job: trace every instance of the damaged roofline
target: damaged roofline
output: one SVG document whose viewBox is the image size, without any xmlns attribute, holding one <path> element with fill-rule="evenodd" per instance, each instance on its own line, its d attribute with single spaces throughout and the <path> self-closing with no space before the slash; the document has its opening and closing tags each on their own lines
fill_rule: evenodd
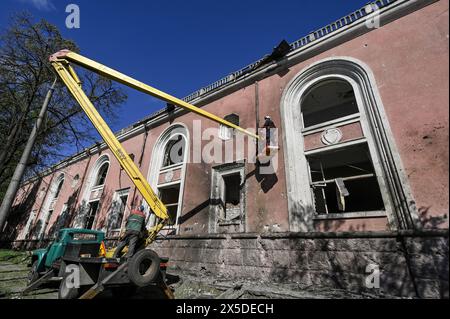
<svg viewBox="0 0 450 319">
<path fill-rule="evenodd" d="M 203 89 L 197 91 L 183 99 L 198 107 L 204 106 L 252 83 L 271 76 L 282 70 L 290 67 L 329 49 L 374 30 L 367 27 L 366 20 L 375 17 L 378 13 L 381 27 L 406 15 L 438 1 L 439 0 L 378 0 L 368 4 L 388 2 L 378 11 L 359 18 L 344 26 L 293 50 L 280 60 L 272 62 L 246 73 L 242 70 L 253 69 L 262 59 L 232 74 L 242 73 L 240 76 L 205 93 L 199 94 Z M 166 109 L 162 109 L 116 133 L 117 138 L 121 143 L 145 131 L 188 113 L 188 111 L 177 107 L 174 111 L 170 112 Z M 98 142 L 92 146 L 44 170 L 40 174 L 25 181 L 22 186 L 49 175 L 55 171 L 103 151 L 107 148 L 106 142 Z M 351 14 L 328 25 L 291 44 L 292 47 L 311 35 L 323 30 L 329 26 L 354 14 Z M 366 7 L 354 12 L 362 10 Z"/>
</svg>

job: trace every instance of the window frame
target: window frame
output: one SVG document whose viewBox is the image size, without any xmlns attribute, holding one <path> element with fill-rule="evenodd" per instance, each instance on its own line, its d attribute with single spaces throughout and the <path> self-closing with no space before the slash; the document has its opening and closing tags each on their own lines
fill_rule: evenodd
<svg viewBox="0 0 450 319">
<path fill-rule="evenodd" d="M 183 165 L 186 159 L 186 151 L 187 145 L 186 138 L 181 134 L 175 134 L 170 137 L 170 139 L 165 143 L 164 148 L 163 157 L 161 166 L 159 170 L 162 171 L 170 170 L 179 166 Z M 182 161 L 178 163 L 174 163 L 169 165 L 164 165 L 168 155 L 171 162 L 170 157 L 171 156 L 166 153 L 168 152 L 181 140 L 182 140 L 184 144 L 183 148 Z M 169 151 L 169 146 L 170 146 L 170 150 Z M 177 140 L 174 139 L 177 138 Z"/>
<path fill-rule="evenodd" d="M 92 189 L 97 189 L 105 186 L 109 171 L 110 167 L 110 163 L 108 162 L 104 162 L 99 168 L 97 171 L 95 181 L 93 186 Z M 100 184 L 100 181 L 102 177 L 103 179 L 103 183 Z M 105 166 L 107 166 L 106 170 L 104 171 L 103 171 Z M 104 172 L 105 176 L 103 178 L 103 174 Z"/>
<path fill-rule="evenodd" d="M 172 226 L 165 226 L 162 230 L 162 235 L 173 234 L 173 233 L 178 234 L 180 229 L 180 225 L 178 222 L 182 213 L 184 196 L 185 182 L 187 166 L 190 154 L 190 132 L 186 125 L 182 123 L 174 123 L 160 134 L 153 148 L 151 159 L 147 176 L 149 183 L 159 197 L 159 188 L 169 186 L 172 184 L 180 184 L 180 196 L 176 220 L 176 224 Z M 163 167 L 163 164 L 167 143 L 179 134 L 184 139 L 185 145 L 182 162 L 171 166 Z M 180 170 L 180 180 L 168 183 L 159 183 L 160 175 L 176 170 Z M 154 214 L 150 214 L 147 224 L 148 227 L 152 227 L 156 225 L 157 218 Z M 144 202 L 147 212 L 150 212 L 148 205 Z"/>
<path fill-rule="evenodd" d="M 418 226 L 420 222 L 417 208 L 414 204 L 414 199 L 389 122 L 382 100 L 374 73 L 368 65 L 360 60 L 346 56 L 335 56 L 319 60 L 306 66 L 297 73 L 285 87 L 280 104 L 281 119 L 284 125 L 283 143 L 291 146 L 286 148 L 284 157 L 286 177 L 289 221 L 289 230 L 294 232 L 317 231 L 317 226 L 314 221 L 309 189 L 301 182 L 308 179 L 306 158 L 304 156 L 305 144 L 302 137 L 302 129 L 300 121 L 300 102 L 303 95 L 312 84 L 321 80 L 329 78 L 339 78 L 349 81 L 353 86 L 361 115 L 361 126 L 364 134 L 367 138 L 372 157 L 376 157 L 374 164 L 385 205 L 387 221 L 387 229 L 391 230 L 406 229 L 413 229 Z"/>
<path fill-rule="evenodd" d="M 236 226 L 239 228 L 239 232 L 245 232 L 246 226 L 247 204 L 246 202 L 247 186 L 245 162 L 234 162 L 236 163 L 225 164 L 213 167 L 212 168 L 211 188 L 210 199 L 211 200 L 210 207 L 210 211 L 209 228 L 211 233 L 220 233 L 226 226 Z M 240 174 L 241 178 L 240 191 L 240 216 L 231 220 L 226 220 L 226 207 L 223 206 L 226 204 L 225 194 L 226 194 L 224 177 L 230 176 Z"/>
<path fill-rule="evenodd" d="M 236 134 L 236 130 L 234 128 L 228 127 L 220 123 L 219 128 L 218 136 L 221 140 L 226 141 L 231 140 L 235 135 Z M 238 126 L 240 126 L 240 120 L 241 120 L 239 115 L 235 113 L 227 114 L 224 118 L 224 120 L 228 121 Z M 234 119 L 230 118 L 232 117 L 236 117 Z M 237 121 L 234 120 L 238 119 L 237 120 Z"/>
<path fill-rule="evenodd" d="M 349 177 L 342 177 L 344 180 L 349 179 L 365 177 L 370 178 L 377 178 L 378 187 L 382 198 L 382 189 L 379 183 L 376 173 L 375 166 L 373 162 L 373 157 L 368 146 L 367 139 L 365 138 L 346 143 L 343 143 L 322 148 L 318 150 L 314 150 L 310 152 L 305 152 L 305 156 L 307 161 L 308 168 L 309 180 L 311 191 L 311 198 L 314 209 L 315 207 L 316 201 L 314 193 L 313 185 L 318 185 L 325 182 L 331 183 L 331 180 L 329 180 L 314 182 L 311 172 L 312 172 L 309 157 L 316 154 L 325 154 L 331 151 L 345 150 L 357 145 L 366 145 L 369 151 L 370 158 L 373 169 L 373 173 L 369 174 L 365 174 L 357 175 Z M 327 213 L 325 214 L 319 214 L 315 209 L 315 214 L 314 219 L 318 220 L 323 219 L 353 218 L 364 217 L 379 217 L 386 216 L 386 204 L 383 198 L 383 203 L 385 208 L 382 210 L 368 210 L 353 212 Z"/>
<path fill-rule="evenodd" d="M 364 217 L 381 217 L 387 216 L 387 211 L 389 204 L 383 191 L 383 186 L 380 182 L 379 175 L 376 165 L 377 161 L 370 146 L 369 140 L 367 137 L 367 128 L 364 122 L 364 114 L 361 108 L 361 104 L 360 93 L 357 88 L 351 80 L 342 76 L 332 75 L 320 77 L 309 83 L 302 93 L 300 100 L 301 134 L 303 140 L 306 136 L 332 128 L 337 128 L 349 123 L 360 123 L 363 131 L 363 137 L 358 139 L 346 142 L 342 142 L 332 145 L 325 146 L 318 149 L 307 151 L 303 150 L 303 155 L 305 159 L 309 185 L 309 199 L 313 213 L 313 220 L 332 219 L 357 218 Z M 377 179 L 378 186 L 382 197 L 385 209 L 384 210 L 352 212 L 346 212 L 319 214 L 316 210 L 315 205 L 316 201 L 314 193 L 310 162 L 309 157 L 314 154 L 321 154 L 340 149 L 345 149 L 357 144 L 367 144 L 370 155 L 370 159 L 374 167 L 374 174 Z M 323 82 L 334 81 L 332 80 L 346 81 L 353 89 L 356 104 L 359 112 L 321 123 L 319 123 L 309 127 L 305 127 L 303 118 L 302 105 L 306 95 L 310 93 L 313 88 Z"/>
</svg>

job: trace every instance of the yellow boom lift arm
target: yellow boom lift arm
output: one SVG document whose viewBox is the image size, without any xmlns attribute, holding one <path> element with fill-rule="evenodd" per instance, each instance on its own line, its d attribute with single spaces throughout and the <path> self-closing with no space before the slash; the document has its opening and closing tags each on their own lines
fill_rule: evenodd
<svg viewBox="0 0 450 319">
<path fill-rule="evenodd" d="M 167 222 L 169 218 L 166 207 L 159 198 L 128 154 L 87 96 L 82 88 L 82 83 L 70 63 L 76 64 L 102 76 L 118 82 L 149 95 L 197 114 L 203 117 L 236 130 L 259 140 L 259 136 L 221 118 L 186 102 L 154 88 L 119 72 L 71 51 L 67 50 L 63 50 L 56 53 L 50 57 L 50 61 L 56 72 L 88 117 L 106 143 L 109 148 L 147 203 L 152 211 L 158 218 L 159 222 L 150 230 L 146 245 L 151 244 Z"/>
</svg>

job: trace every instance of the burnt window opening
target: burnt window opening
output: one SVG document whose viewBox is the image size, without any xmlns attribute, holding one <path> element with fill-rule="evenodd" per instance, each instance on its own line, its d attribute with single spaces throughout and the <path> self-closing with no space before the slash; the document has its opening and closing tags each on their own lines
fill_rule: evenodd
<svg viewBox="0 0 450 319">
<path fill-rule="evenodd" d="M 355 114 L 360 113 L 352 86 L 347 81 L 339 80 L 328 80 L 319 83 L 312 87 L 304 97 L 302 100 L 302 111 L 304 127 L 306 128 Z"/>
<path fill-rule="evenodd" d="M 105 183 L 109 168 L 109 163 L 106 163 L 102 165 L 97 175 L 97 179 L 95 185 L 96 186 L 103 186 Z"/>
<path fill-rule="evenodd" d="M 129 195 L 128 192 L 123 192 L 122 194 L 118 195 L 117 199 L 113 202 L 113 213 L 110 219 L 111 223 L 109 227 L 108 226 L 109 231 L 113 231 L 120 230 L 123 220 L 127 206 L 128 199 Z"/>
<path fill-rule="evenodd" d="M 210 233 L 232 233 L 245 232 L 246 210 L 246 182 L 245 162 L 235 162 L 220 165 L 212 168 L 210 207 L 209 226 Z"/>
<path fill-rule="evenodd" d="M 184 138 L 180 135 L 178 135 L 178 136 L 170 140 L 167 145 L 165 150 L 162 168 L 174 165 L 183 163 L 184 161 L 184 155 L 186 144 Z"/>
<path fill-rule="evenodd" d="M 315 207 L 317 214 L 349 213 L 354 212 L 383 211 L 385 208 L 381 192 L 374 169 L 367 144 L 363 144 L 309 156 L 308 159 L 312 183 L 311 184 Z"/>
<path fill-rule="evenodd" d="M 169 221 L 165 224 L 168 226 L 173 226 L 177 224 L 177 218 L 179 202 L 180 192 L 180 184 L 174 185 L 169 187 L 161 188 L 159 190 L 159 195 L 161 200 L 167 208 L 169 217 Z"/>
<path fill-rule="evenodd" d="M 225 197 L 225 206 L 226 216 L 228 211 L 232 211 L 236 209 L 240 209 L 241 199 L 241 177 L 239 173 L 231 175 L 225 176 L 224 175 Z"/>
<path fill-rule="evenodd" d="M 128 194 L 126 194 L 119 197 L 119 204 L 120 204 L 118 217 L 117 221 L 116 228 L 120 228 L 122 223 L 125 211 L 127 206 L 128 198 Z"/>
<path fill-rule="evenodd" d="M 234 135 L 236 130 L 232 128 L 221 124 L 219 130 L 219 137 L 223 140 L 227 140 L 231 139 Z M 233 113 L 228 115 L 224 117 L 224 121 L 225 120 L 237 126 L 240 126 L 240 119 L 239 115 Z"/>
<path fill-rule="evenodd" d="M 89 211 L 86 220 L 86 224 L 85 228 L 88 229 L 93 229 L 94 225 L 94 222 L 99 209 L 99 201 L 94 201 L 96 202 L 91 202 L 89 205 Z"/>
</svg>

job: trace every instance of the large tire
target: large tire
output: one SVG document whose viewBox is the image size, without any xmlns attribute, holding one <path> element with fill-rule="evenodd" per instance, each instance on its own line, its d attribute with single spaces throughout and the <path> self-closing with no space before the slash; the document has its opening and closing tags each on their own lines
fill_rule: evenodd
<svg viewBox="0 0 450 319">
<path fill-rule="evenodd" d="M 130 260 L 128 266 L 128 274 L 130 281 L 134 284 L 139 287 L 144 287 L 150 284 L 155 282 L 158 277 L 160 269 L 160 259 L 156 252 L 151 250 L 145 249 L 136 253 Z"/>
<path fill-rule="evenodd" d="M 27 279 L 27 286 L 28 286 L 35 282 L 39 279 L 40 276 L 38 270 L 38 265 L 39 263 L 37 259 L 36 261 L 34 261 L 28 274 Z"/>
</svg>

